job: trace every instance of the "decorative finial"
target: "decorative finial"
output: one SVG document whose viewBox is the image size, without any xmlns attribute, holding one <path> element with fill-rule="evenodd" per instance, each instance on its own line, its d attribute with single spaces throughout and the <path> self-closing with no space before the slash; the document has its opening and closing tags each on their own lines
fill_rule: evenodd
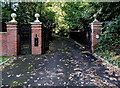
<svg viewBox="0 0 120 88">
<path fill-rule="evenodd" d="M 97 14 L 94 14 L 93 17 L 94 17 L 94 21 L 92 22 L 98 22 L 97 18 Z"/>
<path fill-rule="evenodd" d="M 37 13 L 35 14 L 36 20 L 33 22 L 40 22 L 38 18 L 41 16 Z"/>
<path fill-rule="evenodd" d="M 12 20 L 9 22 L 18 22 L 14 19 L 18 16 L 14 13 L 11 14 Z"/>
</svg>

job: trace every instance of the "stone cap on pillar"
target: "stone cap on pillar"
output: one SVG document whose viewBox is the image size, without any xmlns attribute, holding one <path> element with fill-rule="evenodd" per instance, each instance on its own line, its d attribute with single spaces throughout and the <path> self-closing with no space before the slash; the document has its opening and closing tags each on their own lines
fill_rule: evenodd
<svg viewBox="0 0 120 88">
<path fill-rule="evenodd" d="M 97 14 L 94 14 L 93 16 L 94 18 L 94 20 L 91 24 L 90 22 L 90 25 L 95 24 L 101 24 L 102 26 L 103 22 L 99 22 L 97 19 Z"/>
<path fill-rule="evenodd" d="M 29 22 L 32 24 L 41 24 L 43 23 L 39 21 L 39 19 L 40 15 L 37 13 L 35 14 L 36 20 L 33 22 Z"/>
<path fill-rule="evenodd" d="M 94 21 L 92 22 L 99 22 L 97 19 L 97 14 L 94 14 L 93 17 L 94 17 Z"/>
<path fill-rule="evenodd" d="M 8 24 L 17 24 L 17 21 L 14 19 L 18 16 L 14 13 L 11 14 L 12 20 L 8 22 L 5 23 Z"/>
</svg>

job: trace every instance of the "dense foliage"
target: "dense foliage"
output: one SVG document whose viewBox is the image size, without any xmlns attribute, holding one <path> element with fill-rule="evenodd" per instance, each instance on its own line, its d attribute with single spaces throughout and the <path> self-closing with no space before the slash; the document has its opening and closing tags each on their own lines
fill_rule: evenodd
<svg viewBox="0 0 120 88">
<path fill-rule="evenodd" d="M 115 57 L 115 56 L 120 54 L 120 15 L 117 19 L 116 17 L 115 20 L 111 21 L 105 23 L 103 32 L 100 39 L 99 38 L 99 43 L 96 47 L 96 53 L 97 53 L 102 56 L 102 57 L 106 59 L 112 63 L 119 66 L 120 68 L 120 58 L 116 59 L 109 59 L 114 57 Z"/>
<path fill-rule="evenodd" d="M 106 3 L 101 3 L 100 2 L 101 8 L 102 6 L 101 11 L 99 15 L 101 17 L 99 17 L 101 21 L 105 21 L 104 22 L 102 33 L 100 38 L 99 41 L 98 45 L 96 47 L 96 51 L 94 51 L 102 57 L 106 59 L 110 62 L 120 67 L 120 58 L 112 59 L 113 58 L 116 56 L 119 56 L 120 52 L 120 13 L 119 15 L 120 7 L 120 3 L 110 3 L 104 4 Z"/>
<path fill-rule="evenodd" d="M 99 40 L 99 45 L 96 46 L 96 51 L 97 53 L 105 58 L 107 58 L 110 62 L 115 63 L 110 58 L 116 55 L 119 55 L 120 49 L 120 17 L 119 13 L 120 9 L 120 3 L 118 2 L 76 2 L 66 2 L 62 3 L 58 2 L 53 2 L 45 3 L 39 2 L 35 3 L 31 2 L 27 3 L 23 2 L 19 2 L 16 6 L 17 7 L 16 11 L 12 9 L 14 9 L 16 7 L 13 5 L 17 3 L 3 3 L 2 8 L 2 16 L 3 14 L 2 21 L 5 22 L 11 20 L 10 15 L 13 11 L 14 12 L 18 15 L 17 20 L 20 24 L 25 24 L 31 22 L 32 22 L 35 20 L 34 15 L 35 13 L 39 13 L 41 15 L 40 20 L 41 21 L 43 22 L 43 26 L 48 29 L 52 29 L 55 33 L 60 34 L 58 35 L 69 36 L 70 31 L 79 30 L 79 31 L 83 30 L 87 31 L 89 28 L 89 22 L 90 24 L 93 20 L 93 15 L 96 14 L 97 14 L 98 17 L 97 18 L 99 21 L 104 22 L 103 29 L 101 36 Z M 117 61 L 117 65 L 119 64 Z"/>
<path fill-rule="evenodd" d="M 10 16 L 12 12 L 14 12 L 13 8 L 12 10 L 12 4 L 14 3 L 9 3 L 1 2 L 2 4 L 2 20 L 0 21 L 5 22 L 6 22 L 11 19 L 11 16 Z"/>
<path fill-rule="evenodd" d="M 29 23 L 34 21 L 35 19 L 34 15 L 36 14 L 34 13 L 39 13 L 41 15 L 40 20 L 42 23 L 43 21 L 43 26 L 47 28 L 53 28 L 54 26 L 54 12 L 47 9 L 47 5 L 46 7 L 45 3 L 40 2 L 34 3 L 36 2 L 26 2 L 28 3 L 23 2 L 19 2 L 19 3 L 14 2 L 12 3 L 1 3 L 3 4 L 2 7 L 2 17 L 3 15 L 2 20 L 3 24 L 4 23 L 11 20 L 11 16 L 10 16 L 13 12 L 17 14 L 16 20 L 17 20 L 19 24 L 29 24 Z"/>
</svg>

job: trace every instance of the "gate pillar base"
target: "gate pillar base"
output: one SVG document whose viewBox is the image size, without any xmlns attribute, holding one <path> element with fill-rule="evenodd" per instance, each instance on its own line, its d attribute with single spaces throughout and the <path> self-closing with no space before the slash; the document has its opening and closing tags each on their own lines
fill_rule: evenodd
<svg viewBox="0 0 120 88">
<path fill-rule="evenodd" d="M 41 28 L 42 23 L 40 22 L 33 22 L 32 24 L 31 22 L 32 32 L 32 54 L 42 54 L 42 26 Z"/>
</svg>

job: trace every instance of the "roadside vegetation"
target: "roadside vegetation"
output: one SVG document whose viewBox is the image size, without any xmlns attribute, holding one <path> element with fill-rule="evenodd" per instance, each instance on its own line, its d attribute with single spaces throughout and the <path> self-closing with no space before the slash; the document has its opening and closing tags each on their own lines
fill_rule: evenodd
<svg viewBox="0 0 120 88">
<path fill-rule="evenodd" d="M 10 59 L 11 58 L 13 57 L 0 57 L 0 64 Z"/>
<path fill-rule="evenodd" d="M 96 47 L 96 48 L 95 52 L 99 55 L 107 60 L 111 63 L 120 67 L 120 25 L 120 13 L 119 15 L 120 7 L 120 3 L 118 2 L 68 2 L 64 3 L 54 2 L 44 3 L 40 2 L 35 3 L 29 2 L 28 3 L 22 2 L 17 3 L 15 2 L 7 3 L 9 2 L 2 2 L 2 13 L 3 17 L 2 18 L 2 22 L 5 22 L 10 20 L 11 18 L 10 16 L 13 12 L 17 14 L 17 21 L 21 24 L 25 24 L 34 21 L 34 15 L 35 13 L 39 13 L 41 14 L 40 21 L 44 22 L 43 23 L 43 27 L 49 29 L 50 29 L 55 33 L 61 36 L 69 36 L 70 32 L 76 30 L 83 31 L 81 30 L 87 31 L 89 28 L 89 22 L 90 24 L 93 20 L 93 15 L 96 14 L 97 14 L 97 18 L 100 22 L 104 22 L 103 27 L 102 33 L 100 39 L 99 38 L 99 43 Z"/>
</svg>

